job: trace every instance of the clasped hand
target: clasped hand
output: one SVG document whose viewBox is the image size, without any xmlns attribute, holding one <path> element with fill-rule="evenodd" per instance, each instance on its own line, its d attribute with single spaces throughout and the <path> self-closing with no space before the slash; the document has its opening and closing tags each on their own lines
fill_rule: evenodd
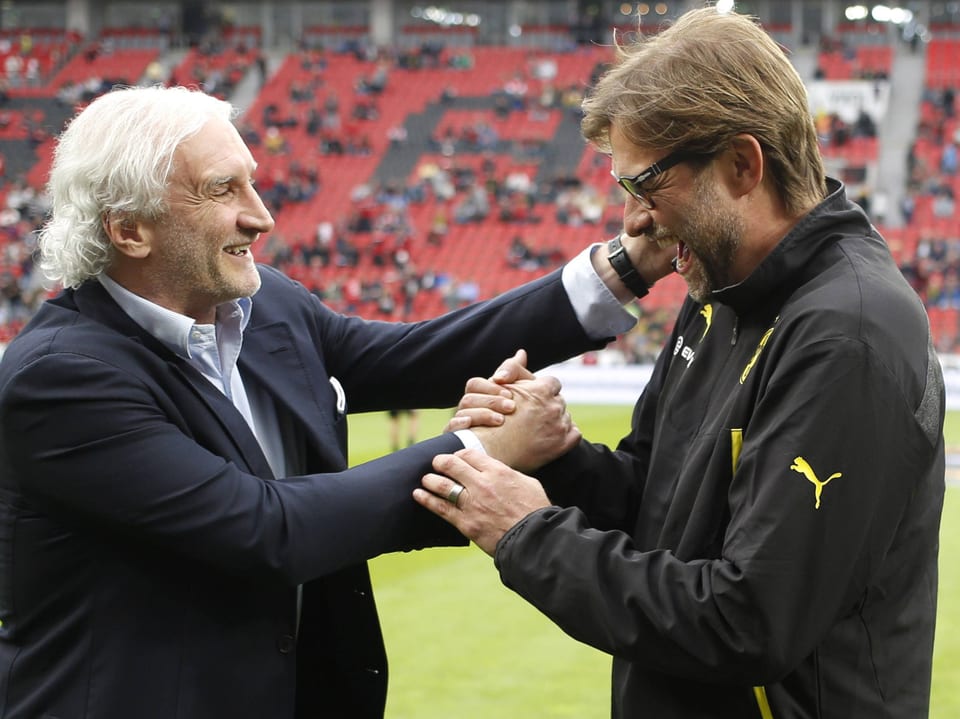
<svg viewBox="0 0 960 719">
<path fill-rule="evenodd" d="M 560 382 L 552 377 L 537 378 L 526 369 L 526 353 L 521 349 L 515 356 L 505 361 L 491 379 L 473 378 L 467 383 L 466 392 L 447 428 L 451 430 L 470 428 L 479 437 L 487 454 L 476 450 L 462 450 L 452 455 L 438 455 L 433 462 L 434 472 L 423 476 L 422 488 L 414 491 L 415 501 L 452 524 L 491 556 L 504 533 L 532 511 L 551 504 L 539 480 L 525 474 L 569 451 L 581 438 L 580 431 L 572 421 L 560 392 Z"/>
<path fill-rule="evenodd" d="M 559 380 L 550 376 L 537 378 L 526 367 L 526 352 L 520 349 L 515 356 L 504 361 L 491 379 L 473 378 L 468 381 L 465 393 L 458 406 L 457 412 L 447 425 L 447 431 L 470 428 L 478 437 L 489 455 L 520 471 L 530 472 L 566 453 L 579 442 L 581 435 L 569 414 L 563 397 Z"/>
</svg>

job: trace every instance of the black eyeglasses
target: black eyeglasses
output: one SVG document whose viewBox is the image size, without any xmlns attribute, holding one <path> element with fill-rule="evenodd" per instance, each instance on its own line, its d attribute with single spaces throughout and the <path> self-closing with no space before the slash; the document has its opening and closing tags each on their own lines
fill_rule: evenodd
<svg viewBox="0 0 960 719">
<path fill-rule="evenodd" d="M 635 176 L 617 176 L 612 168 L 611 174 L 620 186 L 639 202 L 645 209 L 650 210 L 654 209 L 655 203 L 648 193 L 641 185 L 687 159 L 690 155 L 678 150 L 668 155 L 661 160 L 653 164 Z"/>
</svg>

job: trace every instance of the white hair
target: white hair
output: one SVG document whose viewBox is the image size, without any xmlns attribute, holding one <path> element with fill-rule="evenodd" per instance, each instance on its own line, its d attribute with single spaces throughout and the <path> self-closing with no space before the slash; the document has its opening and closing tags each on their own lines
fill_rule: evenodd
<svg viewBox="0 0 960 719">
<path fill-rule="evenodd" d="M 232 119 L 237 112 L 231 104 L 196 90 L 180 87 L 120 87 L 95 99 L 72 120 L 58 140 L 48 184 L 52 205 L 51 216 L 39 235 L 40 267 L 47 278 L 66 287 L 76 287 L 85 281 L 99 276 L 107 267 L 113 255 L 112 245 L 104 227 L 105 219 L 158 219 L 166 210 L 166 190 L 176 148 L 213 118 Z"/>
</svg>

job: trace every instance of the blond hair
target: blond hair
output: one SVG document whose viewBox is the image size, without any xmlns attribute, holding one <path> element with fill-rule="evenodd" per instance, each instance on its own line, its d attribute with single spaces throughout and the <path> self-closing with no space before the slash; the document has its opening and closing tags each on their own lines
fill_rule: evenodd
<svg viewBox="0 0 960 719">
<path fill-rule="evenodd" d="M 618 62 L 602 76 L 583 104 L 582 133 L 587 140 L 603 151 L 610 152 L 610 129 L 614 124 L 632 144 L 666 153 L 681 149 L 695 156 L 707 157 L 727 148 L 731 139 L 740 134 L 753 135 L 761 145 L 767 165 L 787 212 L 798 217 L 826 196 L 825 172 L 804 84 L 780 46 L 750 17 L 733 13 L 724 14 L 711 7 L 687 12 L 665 31 L 627 46 L 614 39 Z"/>
</svg>

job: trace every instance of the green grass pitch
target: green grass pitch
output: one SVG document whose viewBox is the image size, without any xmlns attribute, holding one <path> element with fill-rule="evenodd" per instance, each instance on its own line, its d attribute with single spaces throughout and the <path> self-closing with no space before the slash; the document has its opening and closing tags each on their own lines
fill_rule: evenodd
<svg viewBox="0 0 960 719">
<path fill-rule="evenodd" d="M 390 679 L 386 719 L 488 719 L 492 717 L 517 717 L 601 719 L 609 716 L 609 657 L 568 637 L 538 612 L 500 584 L 492 560 L 474 546 L 381 556 L 370 563 L 390 664 Z M 960 535 L 960 486 L 948 484 L 941 534 L 941 567 L 937 639 L 935 649 L 931 719 L 954 719 L 960 715 Z M 571 413 L 587 439 L 614 445 L 629 427 L 630 406 L 572 406 Z M 351 464 L 365 461 L 389 452 L 386 414 L 372 413 L 350 417 Z M 432 410 L 420 413 L 420 439 L 441 432 L 451 412 Z M 960 412 L 950 412 L 945 430 L 948 445 L 960 450 Z"/>
</svg>

